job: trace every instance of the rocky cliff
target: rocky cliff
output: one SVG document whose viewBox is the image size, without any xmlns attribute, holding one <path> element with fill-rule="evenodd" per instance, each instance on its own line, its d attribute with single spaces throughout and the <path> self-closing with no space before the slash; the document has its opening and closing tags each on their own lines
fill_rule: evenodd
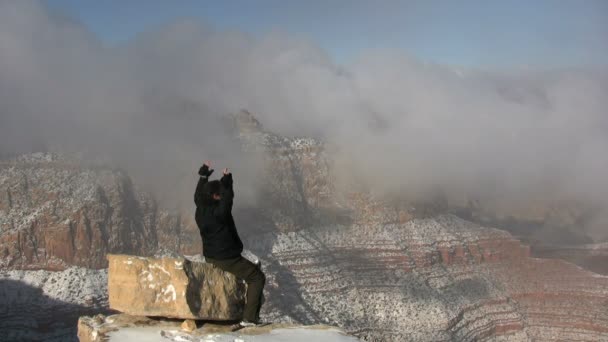
<svg viewBox="0 0 608 342">
<path fill-rule="evenodd" d="M 268 132 L 246 111 L 234 116 L 239 137 L 245 151 L 259 154 L 267 168 L 259 208 L 240 208 L 234 216 L 246 246 L 259 256 L 267 276 L 266 301 L 262 318 L 278 322 L 325 323 L 342 327 L 348 332 L 367 340 L 399 341 L 568 340 L 589 341 L 608 340 L 608 278 L 585 270 L 564 261 L 531 258 L 529 249 L 507 232 L 487 225 L 475 215 L 454 216 L 448 201 L 441 199 L 419 202 L 384 197 L 363 191 L 337 189 L 334 177 L 331 152 L 320 142 L 307 138 L 286 138 Z M 184 219 L 166 214 L 150 199 L 141 199 L 125 175 L 117 171 L 76 167 L 66 171 L 64 163 L 51 160 L 34 163 L 12 162 L 4 163 L 0 180 L 3 260 L 5 267 L 61 267 L 72 264 L 100 267 L 105 265 L 102 254 L 109 252 L 149 255 L 157 252 L 159 245 L 182 252 L 199 241 L 198 233 Z"/>
<path fill-rule="evenodd" d="M 107 267 L 106 253 L 131 253 L 141 255 L 153 255 L 162 249 L 194 253 L 200 252 L 200 239 L 191 239 L 195 228 L 189 221 L 193 219 L 162 210 L 151 196 L 136 189 L 131 180 L 123 171 L 101 165 L 85 165 L 72 158 L 48 153 L 38 153 L 0 162 L 0 267 L 14 269 L 38 269 L 61 270 L 71 265 L 93 268 Z"/>
<path fill-rule="evenodd" d="M 448 215 L 425 219 L 415 219 L 402 224 L 388 222 L 384 224 L 316 227 L 306 231 L 282 234 L 277 237 L 268 258 L 268 268 L 275 277 L 269 285 L 269 298 L 281 299 L 266 308 L 269 316 L 287 315 L 303 322 L 325 321 L 336 324 L 357 335 L 372 340 L 435 340 L 475 341 L 500 338 L 523 341 L 539 339 L 599 340 L 608 338 L 608 279 L 560 260 L 542 260 L 528 257 L 528 249 L 504 232 L 484 227 Z"/>
<path fill-rule="evenodd" d="M 368 340 L 416 341 L 543 340 L 551 339 L 588 340 L 608 340 L 608 279 L 560 260 L 531 259 L 529 249 L 505 231 L 484 226 L 454 216 L 447 200 L 440 199 L 421 203 L 377 197 L 364 193 L 338 191 L 332 178 L 331 156 L 322 143 L 309 139 L 289 139 L 269 133 L 246 111 L 236 116 L 245 149 L 263 151 L 271 181 L 265 188 L 271 189 L 267 195 L 273 205 L 266 213 L 272 220 L 260 222 L 260 226 L 274 224 L 276 229 L 249 227 L 256 235 L 248 235 L 246 244 L 262 257 L 270 274 L 268 288 L 270 300 L 264 314 L 275 319 L 289 317 L 300 322 L 330 322 Z"/>
</svg>

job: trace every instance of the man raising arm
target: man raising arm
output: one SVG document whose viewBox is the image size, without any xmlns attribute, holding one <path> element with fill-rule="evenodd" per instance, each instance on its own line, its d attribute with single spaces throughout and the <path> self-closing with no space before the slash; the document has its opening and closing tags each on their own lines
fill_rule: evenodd
<svg viewBox="0 0 608 342">
<path fill-rule="evenodd" d="M 203 251 L 206 261 L 227 272 L 234 274 L 237 278 L 244 279 L 247 284 L 246 304 L 243 315 L 243 321 L 238 324 L 235 329 L 254 325 L 258 323 L 265 277 L 260 268 L 248 260 L 242 257 L 243 245 L 236 229 L 235 223 L 231 212 L 234 196 L 232 174 L 225 168 L 221 180 L 208 181 L 209 176 L 213 173 L 210 162 L 206 162 L 199 170 L 200 177 L 195 193 L 196 214 L 195 218 L 203 241 Z"/>
</svg>

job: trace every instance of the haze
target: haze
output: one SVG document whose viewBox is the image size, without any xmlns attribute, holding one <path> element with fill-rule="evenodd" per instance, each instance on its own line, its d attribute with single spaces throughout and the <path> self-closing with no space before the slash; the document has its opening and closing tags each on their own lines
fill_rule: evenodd
<svg viewBox="0 0 608 342">
<path fill-rule="evenodd" d="M 252 34 L 239 29 L 219 28 L 201 20 L 176 18 L 171 23 L 155 26 L 116 44 L 109 44 L 76 18 L 35 1 L 0 1 L 0 153 L 9 154 L 46 150 L 78 152 L 87 157 L 109 159 L 131 171 L 131 176 L 163 194 L 182 178 L 193 177 L 203 158 L 211 158 L 243 175 L 252 167 L 242 159 L 227 133 L 224 117 L 246 107 L 271 131 L 286 135 L 305 135 L 323 139 L 336 151 L 336 171 L 347 180 L 362 182 L 377 191 L 396 190 L 420 194 L 435 188 L 493 198 L 507 197 L 513 200 L 553 196 L 593 202 L 607 208 L 608 186 L 605 175 L 608 168 L 608 72 L 600 57 L 608 57 L 606 41 L 597 37 L 608 37 L 608 11 L 603 3 L 574 2 L 596 7 L 592 34 L 579 35 L 576 29 L 563 37 L 567 64 L 546 54 L 548 68 L 541 65 L 537 55 L 532 66 L 520 62 L 458 66 L 419 56 L 400 47 L 370 46 L 336 62 L 336 52 L 323 49 L 326 44 L 278 29 Z M 191 192 L 180 190 L 175 203 L 191 203 Z M 489 50 L 501 45 L 496 41 Z"/>
</svg>

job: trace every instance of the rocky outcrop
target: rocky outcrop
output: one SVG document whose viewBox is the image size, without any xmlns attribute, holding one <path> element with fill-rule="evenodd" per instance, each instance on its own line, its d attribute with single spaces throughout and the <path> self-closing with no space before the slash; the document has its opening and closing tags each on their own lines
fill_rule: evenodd
<svg viewBox="0 0 608 342">
<path fill-rule="evenodd" d="M 191 331 L 182 330 L 179 322 L 160 319 L 153 319 L 145 317 L 120 314 L 108 316 L 100 315 L 89 317 L 81 317 L 78 322 L 78 337 L 81 342 L 121 341 L 128 336 L 131 340 L 188 341 L 196 342 L 213 341 L 262 341 L 266 339 L 274 341 L 305 342 L 311 341 L 326 342 L 355 342 L 359 340 L 347 334 L 335 327 L 321 325 L 305 326 L 290 324 L 273 324 L 260 327 L 255 327 L 242 329 L 235 333 L 230 332 L 230 325 L 224 324 L 205 323 Z"/>
<path fill-rule="evenodd" d="M 264 160 L 265 165 L 263 183 L 259 191 L 260 202 L 266 204 L 255 209 L 260 215 L 266 219 L 260 224 L 271 225 L 274 231 L 296 231 L 311 226 L 320 220 L 325 208 L 331 205 L 334 189 L 328 160 L 323 144 L 311 138 L 288 138 L 265 131 L 262 125 L 248 111 L 241 111 L 234 116 L 238 139 L 240 140 L 243 150 Z M 269 230 L 265 227 L 257 227 L 256 229 Z"/>
<path fill-rule="evenodd" d="M 14 269 L 38 269 L 61 270 L 71 265 L 93 268 L 107 267 L 105 255 L 109 253 L 128 253 L 140 255 L 155 255 L 161 246 L 165 249 L 193 254 L 200 252 L 200 239 L 192 239 L 191 225 L 184 224 L 181 217 L 162 210 L 150 196 L 136 190 L 130 178 L 122 171 L 99 165 L 85 165 L 67 157 L 44 153 L 36 153 L 0 163 L 0 267 Z"/>
<path fill-rule="evenodd" d="M 219 269 L 210 264 L 183 259 L 169 258 L 147 258 L 124 255 L 108 255 L 109 264 L 108 277 L 108 289 L 110 308 L 125 313 L 142 316 L 152 316 L 187 319 L 224 320 L 237 320 L 242 318 L 242 312 L 245 300 L 245 285 L 242 281 L 238 281 L 234 276 Z"/>
</svg>

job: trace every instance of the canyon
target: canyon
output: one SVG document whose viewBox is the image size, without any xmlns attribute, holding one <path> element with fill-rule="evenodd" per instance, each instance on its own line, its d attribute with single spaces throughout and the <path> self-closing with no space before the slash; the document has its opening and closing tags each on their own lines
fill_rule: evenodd
<svg viewBox="0 0 608 342">
<path fill-rule="evenodd" d="M 260 188 L 258 207 L 243 206 L 235 208 L 235 219 L 245 246 L 259 258 L 267 277 L 262 319 L 274 322 L 334 325 L 365 341 L 538 341 L 547 340 L 608 341 L 608 277 L 563 260 L 573 247 L 545 250 L 521 243 L 519 231 L 497 229 L 500 214 L 485 221 L 488 213 L 467 201 L 453 202 L 440 197 L 423 201 L 385 196 L 358 189 L 346 191 L 338 186 L 331 152 L 324 143 L 310 138 L 288 138 L 268 132 L 250 113 L 243 111 L 233 116 L 235 135 L 246 153 L 259 155 L 266 169 Z M 169 211 L 161 208 L 152 195 L 138 189 L 126 172 L 104 165 L 87 163 L 60 154 L 36 153 L 3 160 L 0 164 L 0 261 L 3 301 L 16 291 L 15 284 L 31 272 L 80 272 L 70 280 L 78 287 L 98 276 L 96 295 L 88 303 L 80 301 L 70 310 L 84 315 L 107 308 L 106 267 L 108 253 L 126 253 L 144 256 L 167 255 L 192 255 L 201 253 L 200 237 L 189 210 Z M 29 317 L 32 313 L 11 305 L 6 315 Z M 40 285 L 33 284 L 42 288 L 45 298 L 61 301 L 66 299 Z M 600 244 L 593 248 L 586 240 L 582 253 L 605 253 Z M 7 331 L 19 327 L 13 321 L 2 323 Z M 536 258 L 543 253 L 553 259 Z M 76 327 L 75 314 L 69 321 Z M 75 329 L 68 335 L 75 340 Z"/>
<path fill-rule="evenodd" d="M 140 255 L 152 255 L 162 250 L 199 252 L 201 243 L 198 239 L 191 239 L 192 232 L 198 233 L 192 219 L 160 209 L 156 201 L 149 194 L 136 190 L 130 177 L 123 171 L 102 165 L 82 165 L 72 158 L 50 153 L 37 153 L 18 157 L 0 163 L 0 241 L 0 266 L 4 269 L 33 269 L 62 270 L 72 265 L 96 269 L 107 267 L 106 253 L 131 252 Z"/>
</svg>

